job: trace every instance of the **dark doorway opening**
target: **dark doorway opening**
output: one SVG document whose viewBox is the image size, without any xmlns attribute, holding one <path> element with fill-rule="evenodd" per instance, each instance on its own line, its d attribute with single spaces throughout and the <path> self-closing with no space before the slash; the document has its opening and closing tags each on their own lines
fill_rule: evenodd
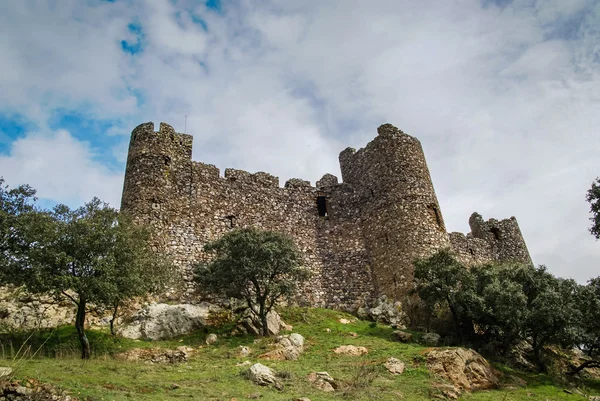
<svg viewBox="0 0 600 401">
<path fill-rule="evenodd" d="M 490 230 L 491 234 L 492 232 L 496 240 L 500 240 L 501 238 L 500 234 L 500 230 L 496 227 L 492 227 Z"/>
<path fill-rule="evenodd" d="M 324 217 L 328 216 L 327 215 L 327 210 L 326 197 L 324 196 L 318 196 L 316 201 L 317 205 L 318 211 L 319 216 Z"/>
</svg>

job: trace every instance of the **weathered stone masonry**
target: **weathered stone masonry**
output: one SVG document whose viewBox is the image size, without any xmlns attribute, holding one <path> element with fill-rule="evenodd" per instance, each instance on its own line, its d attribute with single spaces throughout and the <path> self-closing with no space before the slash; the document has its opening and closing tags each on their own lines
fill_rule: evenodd
<svg viewBox="0 0 600 401">
<path fill-rule="evenodd" d="M 121 207 L 141 221 L 155 226 L 157 235 L 154 240 L 155 251 L 169 253 L 180 267 L 188 284 L 188 296 L 195 290 L 191 281 L 191 265 L 209 257 L 201 251 L 204 244 L 235 228 L 253 226 L 283 232 L 293 237 L 304 256 L 306 265 L 313 273 L 313 278 L 302 292 L 303 301 L 312 305 L 351 308 L 382 294 L 401 299 L 412 286 L 412 261 L 417 257 L 427 256 L 441 248 L 452 247 L 463 261 L 470 264 L 498 260 L 513 260 L 531 263 L 530 257 L 515 218 L 499 221 L 492 219 L 486 222 L 476 212 L 470 217 L 471 234 L 447 233 L 420 142 L 389 124 L 379 127 L 377 137 L 361 150 L 348 148 L 339 154 L 343 183 L 328 173 L 312 187 L 309 182 L 299 179 L 289 179 L 282 188 L 277 177 L 261 172 L 252 174 L 241 170 L 225 169 L 223 178 L 215 166 L 192 161 L 192 136 L 176 133 L 169 124 L 161 123 L 157 133 L 152 122 L 135 127 L 131 137 Z"/>
</svg>

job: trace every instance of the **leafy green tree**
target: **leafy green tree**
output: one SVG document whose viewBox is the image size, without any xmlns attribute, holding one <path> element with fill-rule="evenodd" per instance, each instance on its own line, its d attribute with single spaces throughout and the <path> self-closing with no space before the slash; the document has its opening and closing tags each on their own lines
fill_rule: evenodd
<svg viewBox="0 0 600 401">
<path fill-rule="evenodd" d="M 579 314 L 577 303 L 580 286 L 572 280 L 558 279 L 548 272 L 544 266 L 537 267 L 520 264 L 489 264 L 467 268 L 458 262 L 449 251 L 443 249 L 429 258 L 415 262 L 416 293 L 429 305 L 447 306 L 453 317 L 456 335 L 463 344 L 469 342 L 480 349 L 503 354 L 520 341 L 527 341 L 532 347 L 534 360 L 541 371 L 545 368 L 542 353 L 545 347 L 549 345 L 571 346 L 575 343 L 577 322 Z"/>
<path fill-rule="evenodd" d="M 427 307 L 430 314 L 437 310 L 449 309 L 455 329 L 455 333 L 460 339 L 462 343 L 474 334 L 473 327 L 473 322 L 469 311 L 471 302 L 476 302 L 473 298 L 473 278 L 468 269 L 454 257 L 449 250 L 445 249 L 437 252 L 431 257 L 415 261 L 414 277 L 415 281 L 415 291 Z"/>
<path fill-rule="evenodd" d="M 114 316 L 119 305 L 125 300 L 164 288 L 171 271 L 170 264 L 152 252 L 148 244 L 148 232 L 95 197 L 93 200 L 78 209 L 72 210 L 64 205 L 58 205 L 52 211 L 34 213 L 35 221 L 25 233 L 25 240 L 29 245 L 27 259 L 29 263 L 20 265 L 20 269 L 13 279 L 33 293 L 53 293 L 57 298 L 65 297 L 71 300 L 77 307 L 75 324 L 82 349 L 82 359 L 90 358 L 90 346 L 84 328 L 87 309 L 90 305 L 114 308 Z"/>
<path fill-rule="evenodd" d="M 204 265 L 197 265 L 195 277 L 198 283 L 205 288 L 218 294 L 245 301 L 252 314 L 258 318 L 262 325 L 262 334 L 268 337 L 267 315 L 279 299 L 285 296 L 290 296 L 295 294 L 300 284 L 309 278 L 309 273 L 301 264 L 301 258 L 298 250 L 291 238 L 281 233 L 261 230 L 254 228 L 245 228 L 229 232 L 216 241 L 207 244 L 204 249 L 215 256 L 211 263 Z"/>
<path fill-rule="evenodd" d="M 596 178 L 592 183 L 591 188 L 587 192 L 586 196 L 586 200 L 590 203 L 590 212 L 592 213 L 592 217 L 589 219 L 592 221 L 592 225 L 589 230 L 592 235 L 597 239 L 600 239 L 600 178 Z"/>
<path fill-rule="evenodd" d="M 577 365 L 572 367 L 571 374 L 577 373 L 586 368 L 600 367 L 600 276 L 590 280 L 586 286 L 582 286 L 577 298 L 578 321 L 576 327 L 577 331 L 576 342 L 577 346 L 580 347 L 588 359 Z"/>
<path fill-rule="evenodd" d="M 22 262 L 27 249 L 27 245 L 23 239 L 23 231 L 27 224 L 27 214 L 34 210 L 35 195 L 36 191 L 27 185 L 22 185 L 16 188 L 11 189 L 5 184 L 4 179 L 0 176 L 0 284 L 9 279 L 12 275 L 11 270 L 17 264 Z"/>
</svg>

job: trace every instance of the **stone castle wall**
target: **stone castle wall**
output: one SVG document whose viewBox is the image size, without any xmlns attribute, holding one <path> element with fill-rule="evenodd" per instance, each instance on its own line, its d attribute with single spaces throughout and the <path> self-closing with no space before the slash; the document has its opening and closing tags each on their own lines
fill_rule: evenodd
<svg viewBox="0 0 600 401">
<path fill-rule="evenodd" d="M 305 264 L 313 273 L 313 278 L 299 297 L 308 304 L 351 309 L 382 294 L 401 300 L 412 286 L 412 261 L 417 257 L 426 256 L 442 248 L 453 247 L 461 259 L 469 263 L 512 259 L 531 261 L 515 219 L 484 222 L 478 214 L 471 216 L 471 234 L 447 233 L 420 142 L 389 124 L 379 127 L 378 136 L 362 150 L 347 149 L 339 154 L 343 183 L 328 173 L 313 186 L 301 179 L 290 179 L 280 188 L 278 178 L 262 172 L 252 174 L 241 170 L 225 169 L 223 177 L 216 166 L 192 161 L 192 136 L 177 133 L 167 124 L 162 123 L 156 133 L 151 122 L 133 129 L 129 150 L 121 208 L 139 220 L 155 227 L 154 248 L 171 255 L 183 273 L 188 285 L 186 296 L 192 296 L 195 290 L 191 277 L 193 264 L 209 259 L 201 247 L 235 228 L 250 226 L 279 231 L 291 235 L 304 256 Z"/>
</svg>

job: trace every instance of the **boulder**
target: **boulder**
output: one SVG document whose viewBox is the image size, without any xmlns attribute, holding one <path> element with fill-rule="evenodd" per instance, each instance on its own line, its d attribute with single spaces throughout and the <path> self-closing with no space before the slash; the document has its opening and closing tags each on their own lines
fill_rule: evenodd
<svg viewBox="0 0 600 401">
<path fill-rule="evenodd" d="M 367 320 L 390 325 L 394 325 L 397 327 L 404 327 L 404 326 L 408 320 L 408 318 L 402 307 L 402 303 L 398 301 L 394 302 L 390 300 L 384 295 L 375 300 L 374 305 L 365 305 L 357 310 L 357 315 L 360 319 Z"/>
<path fill-rule="evenodd" d="M 207 303 L 203 303 L 198 305 L 186 304 L 171 305 L 162 303 L 153 303 L 145 306 L 131 317 L 130 321 L 118 329 L 118 333 L 125 338 L 138 339 L 163 340 L 183 335 L 188 334 L 197 329 L 206 325 L 209 318 L 210 314 L 220 310 L 218 307 Z"/>
<path fill-rule="evenodd" d="M 338 386 L 336 382 L 327 372 L 323 371 L 324 372 L 313 372 L 308 375 L 308 381 L 316 388 L 322 391 L 327 392 L 334 392 Z"/>
<path fill-rule="evenodd" d="M 392 338 L 397 341 L 404 343 L 407 343 L 412 341 L 412 334 L 399 330 L 397 330 L 392 333 Z"/>
<path fill-rule="evenodd" d="M 492 389 L 499 387 L 499 374 L 480 354 L 473 350 L 462 348 L 455 348 L 453 349 L 437 349 L 430 351 L 427 355 L 427 367 L 435 375 L 452 383 L 457 389 L 466 391 Z"/>
<path fill-rule="evenodd" d="M 435 333 L 425 333 L 421 338 L 422 343 L 429 346 L 437 346 L 439 343 L 441 337 L 439 334 Z"/>
<path fill-rule="evenodd" d="M 205 341 L 207 345 L 211 345 L 216 343 L 218 340 L 218 336 L 215 334 L 213 333 L 208 335 Z"/>
<path fill-rule="evenodd" d="M 254 383 L 261 386 L 276 385 L 278 382 L 276 378 L 273 370 L 259 363 L 255 363 L 257 364 L 252 365 L 247 372 L 249 379 Z"/>
<path fill-rule="evenodd" d="M 241 333 L 241 334 L 262 335 L 262 324 L 258 318 L 249 312 L 243 316 L 234 330 L 234 334 Z M 284 322 L 276 311 L 272 310 L 267 315 L 267 326 L 269 335 L 277 335 L 284 330 L 290 330 L 293 328 Z"/>
<path fill-rule="evenodd" d="M 337 348 L 333 351 L 337 354 L 340 354 L 354 356 L 360 356 L 364 354 L 367 354 L 368 352 L 367 348 L 360 346 L 362 347 L 358 347 L 351 345 L 345 345 Z"/>
<path fill-rule="evenodd" d="M 297 360 L 299 356 L 303 351 L 304 337 L 297 333 L 293 333 L 285 336 L 279 336 L 275 345 L 277 348 L 259 356 L 260 359 L 273 360 Z"/>
<path fill-rule="evenodd" d="M 404 372 L 405 368 L 405 364 L 401 361 L 395 358 L 391 357 L 386 360 L 385 366 L 388 371 L 393 374 L 401 374 Z"/>
<path fill-rule="evenodd" d="M 247 357 L 252 351 L 249 347 L 245 346 L 239 346 L 239 356 L 242 357 Z"/>
</svg>

